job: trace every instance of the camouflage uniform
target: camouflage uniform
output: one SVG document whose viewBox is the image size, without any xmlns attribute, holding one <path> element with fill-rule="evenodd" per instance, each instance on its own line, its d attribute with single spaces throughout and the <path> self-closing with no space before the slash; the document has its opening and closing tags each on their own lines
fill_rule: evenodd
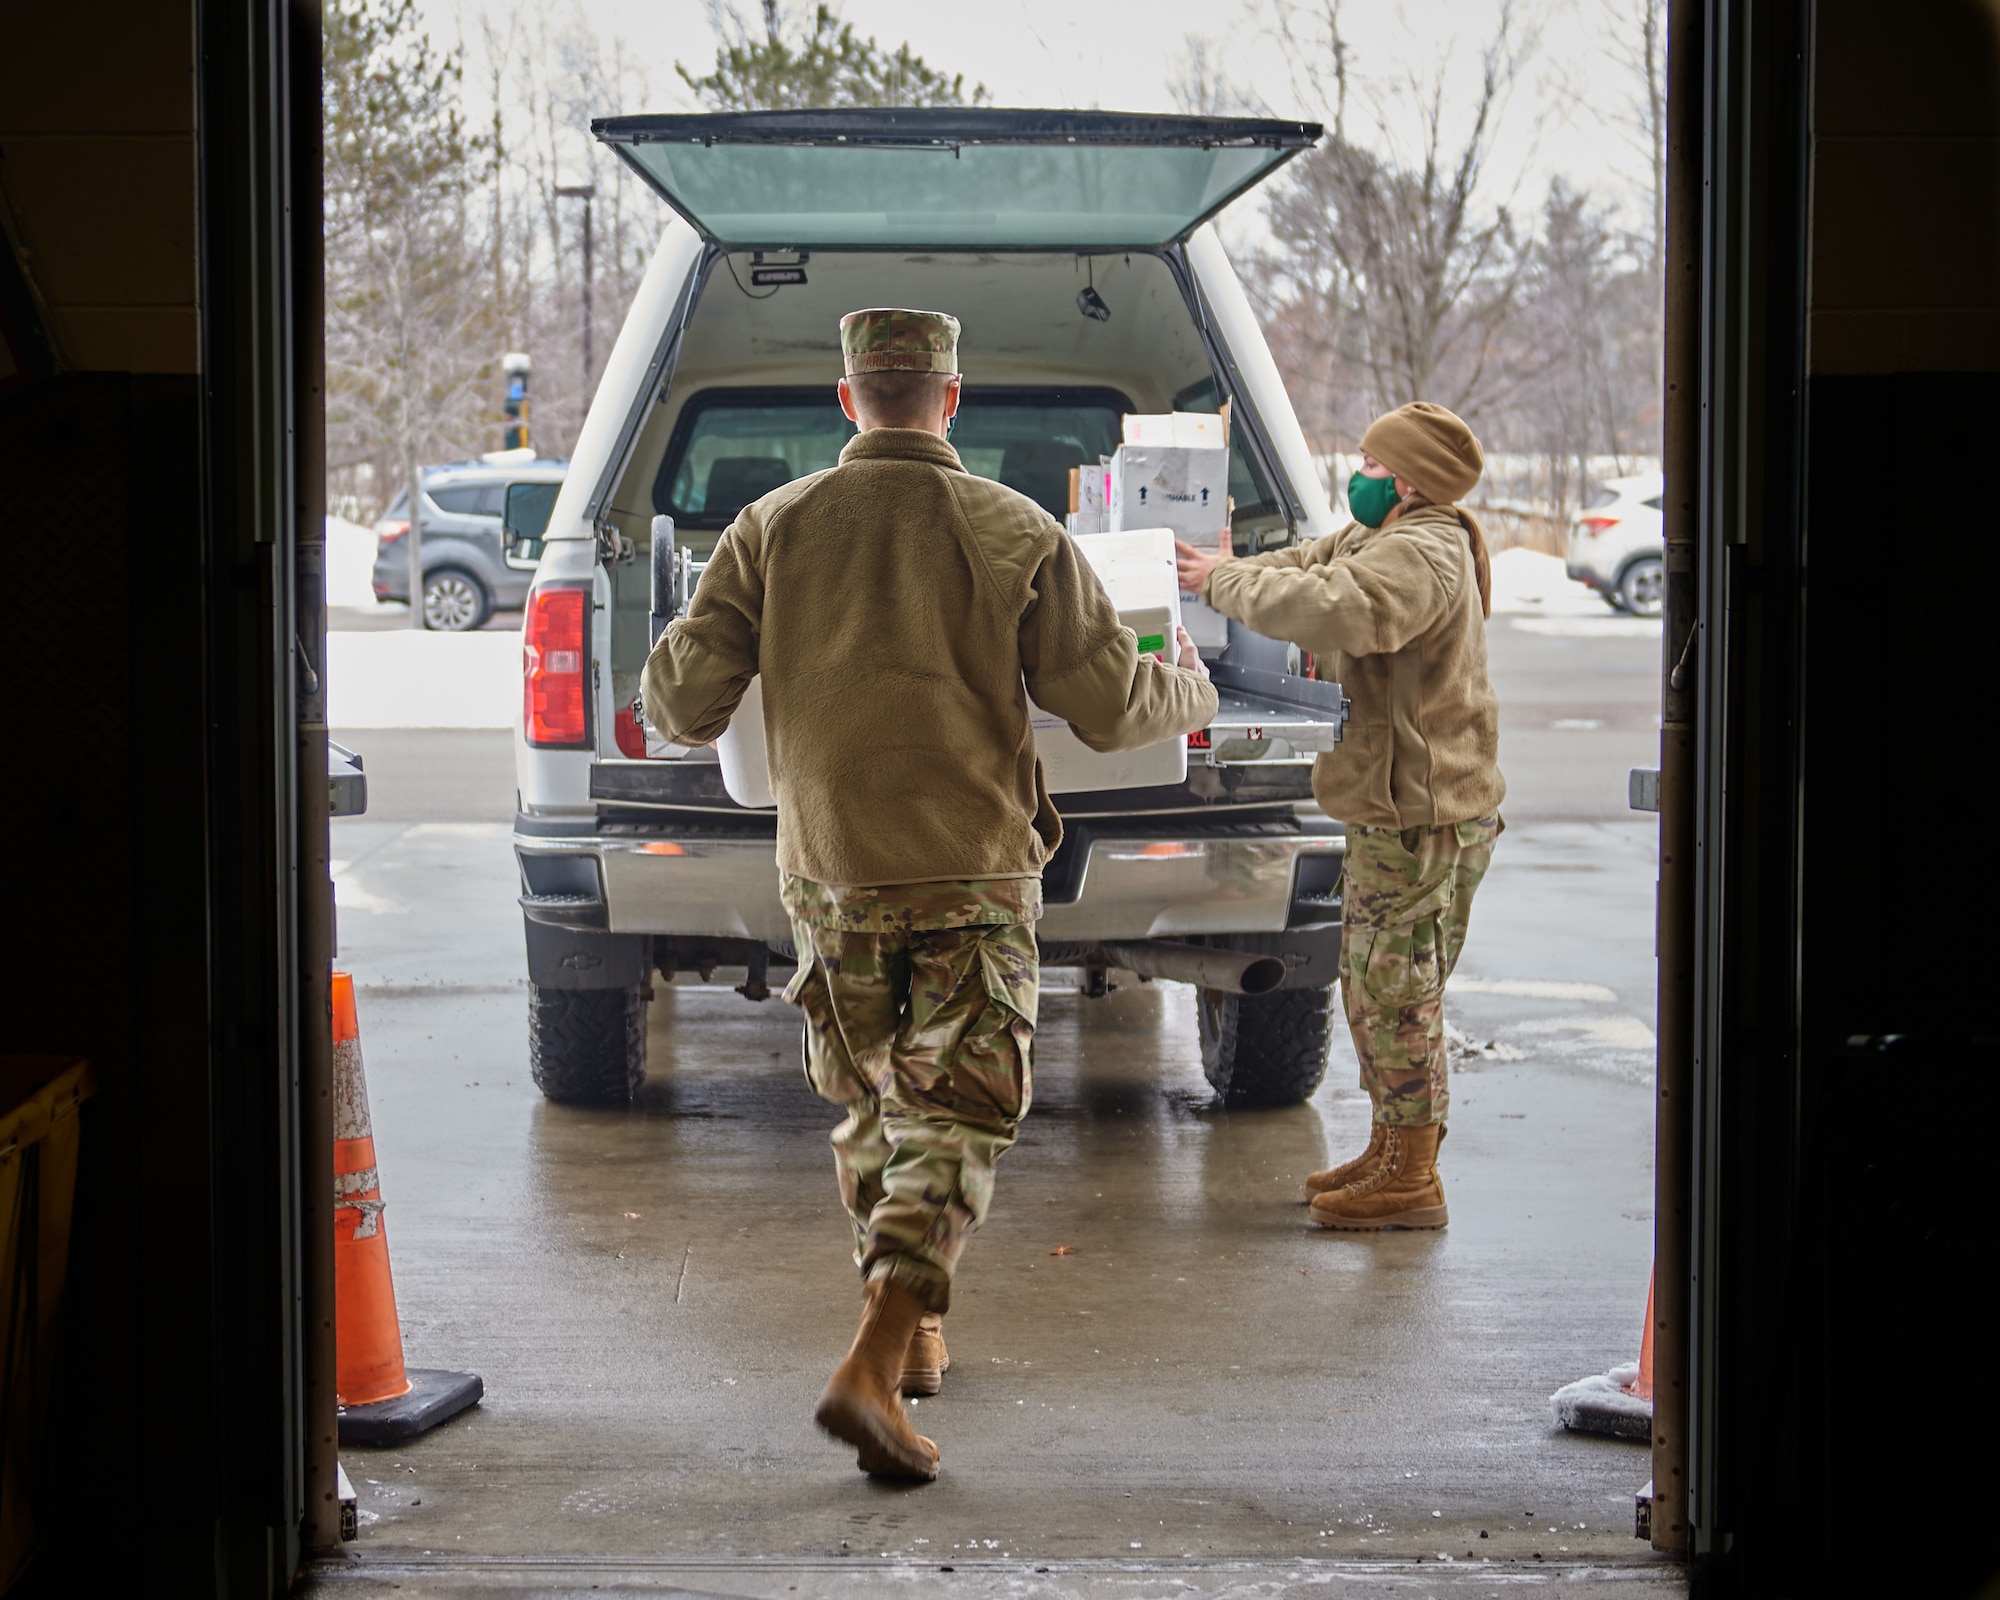
<svg viewBox="0 0 2000 1600">
<path fill-rule="evenodd" d="M 910 1290 L 933 1312 L 948 1310 L 954 1264 L 990 1205 L 995 1162 L 1012 1144 L 1032 1094 L 1031 1048 L 1038 1002 L 1038 953 L 1032 926 L 1042 910 L 1040 878 L 924 883 L 862 888 L 833 888 L 785 873 L 780 894 L 793 923 L 800 966 L 784 996 L 803 1010 L 805 1071 L 814 1092 L 848 1111 L 832 1137 L 839 1188 L 853 1223 L 856 1260 L 866 1278 L 886 1278 Z"/>
<path fill-rule="evenodd" d="M 1342 988 L 1347 1018 L 1360 1065 L 1360 1081 L 1373 1101 L 1376 1122 L 1406 1126 L 1445 1122 L 1449 1105 L 1448 1067 L 1443 1036 L 1443 991 L 1463 947 L 1472 901 L 1504 825 L 1496 814 L 1451 825 L 1402 829 L 1347 826 L 1343 898 Z"/>
</svg>

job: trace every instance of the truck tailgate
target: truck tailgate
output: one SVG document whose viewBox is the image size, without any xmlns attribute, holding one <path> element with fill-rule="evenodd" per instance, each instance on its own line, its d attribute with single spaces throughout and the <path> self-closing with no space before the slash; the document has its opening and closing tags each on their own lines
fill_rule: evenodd
<svg viewBox="0 0 2000 1600">
<path fill-rule="evenodd" d="M 1320 752 L 1332 749 L 1341 739 L 1350 706 L 1339 685 L 1256 668 L 1217 663 L 1209 669 L 1218 694 L 1218 711 L 1209 728 L 1190 737 L 1189 760 L 1215 766 L 1278 762 L 1309 762 Z"/>
</svg>

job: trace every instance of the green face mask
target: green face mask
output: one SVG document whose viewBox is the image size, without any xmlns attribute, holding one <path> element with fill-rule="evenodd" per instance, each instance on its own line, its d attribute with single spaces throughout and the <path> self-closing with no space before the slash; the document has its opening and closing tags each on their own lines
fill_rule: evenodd
<svg viewBox="0 0 2000 1600">
<path fill-rule="evenodd" d="M 1399 499 L 1393 475 L 1374 478 L 1357 471 L 1350 479 L 1347 490 L 1350 511 L 1357 521 L 1370 528 L 1379 528 Z"/>
</svg>

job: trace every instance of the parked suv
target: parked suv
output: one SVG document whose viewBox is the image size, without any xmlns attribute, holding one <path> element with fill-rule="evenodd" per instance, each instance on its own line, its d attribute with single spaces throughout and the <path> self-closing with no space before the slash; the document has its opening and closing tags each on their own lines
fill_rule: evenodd
<svg viewBox="0 0 2000 1600">
<path fill-rule="evenodd" d="M 1596 590 L 1613 608 L 1649 619 L 1663 614 L 1663 474 L 1655 473 L 1607 480 L 1573 521 L 1568 534 L 1567 576 Z"/>
<path fill-rule="evenodd" d="M 534 561 L 510 559 L 502 537 L 506 488 L 516 482 L 561 484 L 569 463 L 560 457 L 513 460 L 511 451 L 506 462 L 473 461 L 423 469 L 422 480 L 424 504 L 421 525 L 425 627 L 445 631 L 469 631 L 481 628 L 496 610 L 510 611 L 522 608 L 533 575 Z M 408 490 L 404 489 L 374 526 L 379 539 L 371 586 L 378 601 L 408 601 Z"/>
<path fill-rule="evenodd" d="M 531 1069 L 543 1093 L 558 1100 L 624 1099 L 642 1077 L 651 976 L 730 969 L 751 1001 L 772 993 L 771 968 L 794 965 L 792 931 L 779 900 L 774 813 L 737 804 L 712 749 L 689 751 L 651 738 L 634 707 L 649 646 L 686 603 L 717 540 L 742 506 L 782 483 L 833 464 L 851 429 L 836 404 L 839 315 L 861 306 L 912 305 L 952 312 L 963 322 L 964 397 L 953 441 L 967 467 L 1063 512 L 1071 472 L 1117 447 L 1124 412 L 1230 411 L 1234 543 L 1245 554 L 1327 534 L 1336 526 L 1269 349 L 1208 218 L 1320 135 L 1316 126 L 1267 120 L 927 108 L 619 118 L 592 127 L 675 210 L 613 349 L 549 520 L 525 616 L 516 834 L 527 942 Z M 1056 794 L 1066 838 L 1044 873 L 1043 961 L 1080 970 L 1086 993 L 1104 994 L 1111 969 L 1191 982 L 1206 1077 L 1239 1103 L 1296 1103 L 1321 1082 L 1335 1024 L 1343 831 L 1311 802 L 1311 760 L 1339 740 L 1346 702 L 1286 645 L 1197 613 L 1221 705 L 1213 725 L 1190 737 L 1184 781 Z"/>
</svg>

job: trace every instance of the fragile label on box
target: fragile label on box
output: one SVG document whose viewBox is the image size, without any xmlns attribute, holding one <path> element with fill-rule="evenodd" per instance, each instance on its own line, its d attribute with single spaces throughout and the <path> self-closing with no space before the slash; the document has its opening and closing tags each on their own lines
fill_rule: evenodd
<svg viewBox="0 0 2000 1600">
<path fill-rule="evenodd" d="M 1220 533 L 1228 524 L 1229 450 L 1125 445 L 1113 456 L 1108 527 L 1113 531 L 1144 527 L 1165 527 L 1180 535 L 1208 536 Z"/>
</svg>

